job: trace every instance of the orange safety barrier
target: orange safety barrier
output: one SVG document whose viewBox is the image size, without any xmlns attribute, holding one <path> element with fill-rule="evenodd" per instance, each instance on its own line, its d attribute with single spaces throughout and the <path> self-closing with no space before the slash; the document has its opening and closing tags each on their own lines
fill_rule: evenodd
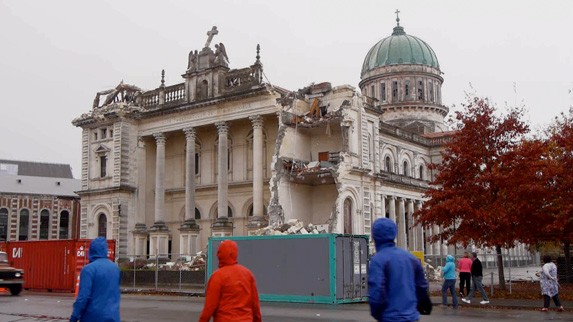
<svg viewBox="0 0 573 322">
<path fill-rule="evenodd" d="M 80 276 L 78 274 L 77 279 L 77 281 L 75 287 L 74 294 L 77 298 L 78 295 L 79 289 L 80 280 Z"/>
</svg>

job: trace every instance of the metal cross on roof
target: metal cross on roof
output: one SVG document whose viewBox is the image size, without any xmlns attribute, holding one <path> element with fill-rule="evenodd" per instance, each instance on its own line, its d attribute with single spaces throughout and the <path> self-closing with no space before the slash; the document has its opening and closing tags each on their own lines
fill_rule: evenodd
<svg viewBox="0 0 573 322">
<path fill-rule="evenodd" d="M 208 48 L 214 36 L 214 35 L 218 34 L 218 31 L 216 26 L 213 26 L 211 30 L 207 32 L 208 38 L 206 42 L 204 47 L 207 48 Z"/>
<path fill-rule="evenodd" d="M 399 26 L 399 24 L 400 20 L 399 15 L 400 12 L 397 8 L 395 12 L 397 16 L 396 20 L 397 22 L 397 26 Z"/>
</svg>

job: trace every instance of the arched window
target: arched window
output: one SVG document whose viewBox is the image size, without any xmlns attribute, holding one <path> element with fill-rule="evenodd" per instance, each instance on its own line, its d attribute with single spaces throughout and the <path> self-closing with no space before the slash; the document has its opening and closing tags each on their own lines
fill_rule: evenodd
<svg viewBox="0 0 573 322">
<path fill-rule="evenodd" d="M 346 198 L 343 207 L 344 219 L 343 224 L 344 222 L 344 234 L 352 234 L 352 201 L 350 198 Z"/>
<path fill-rule="evenodd" d="M 25 209 L 20 210 L 19 219 L 18 240 L 22 241 L 24 240 L 28 240 L 29 238 L 29 210 Z"/>
<path fill-rule="evenodd" d="M 201 145 L 200 143 L 196 143 L 195 146 L 195 175 L 199 175 L 200 171 L 200 161 L 201 149 Z"/>
<path fill-rule="evenodd" d="M 424 173 L 424 169 L 423 165 L 420 165 L 419 168 L 419 178 L 422 180 L 424 180 L 425 175 Z"/>
<path fill-rule="evenodd" d="M 228 210 L 228 218 L 232 218 L 233 216 L 232 210 L 229 205 Z M 213 214 L 213 218 L 217 218 L 218 214 L 218 207 L 215 207 Z"/>
<path fill-rule="evenodd" d="M 7 241 L 8 237 L 8 209 L 4 208 L 0 208 L 0 241 Z"/>
<path fill-rule="evenodd" d="M 196 208 L 195 209 L 195 220 L 197 220 L 201 219 L 201 215 L 200 211 Z"/>
<path fill-rule="evenodd" d="M 48 210 L 46 209 L 45 209 L 41 211 L 40 216 L 40 232 L 39 239 L 41 240 L 45 240 L 49 239 L 50 218 L 50 214 Z"/>
<path fill-rule="evenodd" d="M 69 237 L 69 213 L 66 209 L 60 213 L 60 217 L 58 231 L 59 236 L 57 237 L 60 239 L 68 239 Z"/>
<path fill-rule="evenodd" d="M 100 213 L 98 217 L 98 237 L 102 237 L 107 238 L 107 218 L 105 214 L 104 213 Z"/>
<path fill-rule="evenodd" d="M 408 162 L 406 161 L 404 161 L 403 166 L 403 174 L 404 176 L 408 176 L 410 175 Z"/>
<path fill-rule="evenodd" d="M 201 100 L 203 99 L 207 99 L 208 97 L 208 90 L 209 84 L 207 80 L 203 80 L 202 82 L 198 84 L 198 93 L 197 98 Z"/>
<path fill-rule="evenodd" d="M 251 204 L 248 209 L 248 214 L 246 214 L 250 217 L 254 216 L 253 215 L 253 204 Z M 267 207 L 265 206 L 263 206 L 263 216 L 266 216 L 267 214 Z"/>
<path fill-rule="evenodd" d="M 392 172 L 391 161 L 390 157 L 388 156 L 386 156 L 385 161 L 385 170 L 388 172 Z"/>
</svg>

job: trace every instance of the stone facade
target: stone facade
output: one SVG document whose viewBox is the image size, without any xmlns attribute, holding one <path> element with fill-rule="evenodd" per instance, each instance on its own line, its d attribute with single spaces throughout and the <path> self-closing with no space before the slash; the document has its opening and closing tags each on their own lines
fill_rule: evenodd
<svg viewBox="0 0 573 322">
<path fill-rule="evenodd" d="M 294 92 L 263 82 L 263 70 L 258 45 L 254 65 L 239 69 L 230 69 L 224 45 L 219 43 L 214 52 L 209 45 L 218 31 L 214 26 L 203 49 L 190 52 L 182 83 L 166 86 L 163 77 L 158 88 L 146 92 L 135 86 L 121 83 L 115 89 L 99 92 L 90 111 L 73 120 L 74 125 L 82 128 L 82 173 L 80 238 L 91 238 L 101 235 L 117 240 L 119 258 L 138 256 L 176 259 L 205 249 L 210 236 L 247 235 L 261 227 L 280 224 L 295 219 L 327 227 L 328 232 L 369 235 L 372 221 L 383 216 L 396 220 L 399 228 L 398 247 L 439 255 L 447 250 L 445 244 L 428 245 L 424 239 L 433 232 L 414 225 L 412 214 L 423 202 L 423 194 L 433 175 L 427 168 L 427 164 L 440 161 L 440 151 L 448 135 L 443 119 L 449 110 L 441 104 L 441 78 L 439 68 L 406 64 L 378 68 L 364 75 L 359 90 L 349 85 L 334 86 L 329 83 L 312 84 Z M 395 100 L 385 98 L 392 97 L 391 87 L 394 81 L 402 87 L 420 82 L 424 86 L 420 97 L 396 93 Z M 382 83 L 388 84 L 382 95 Z M 410 90 L 418 93 L 415 84 Z"/>
</svg>

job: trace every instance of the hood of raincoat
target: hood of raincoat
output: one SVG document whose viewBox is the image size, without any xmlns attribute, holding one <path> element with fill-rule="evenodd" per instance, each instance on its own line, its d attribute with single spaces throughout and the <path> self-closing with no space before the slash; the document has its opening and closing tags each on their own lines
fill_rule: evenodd
<svg viewBox="0 0 573 322">
<path fill-rule="evenodd" d="M 451 262 L 453 263 L 455 259 L 454 258 L 452 255 L 447 255 L 446 260 L 446 262 Z"/>
<path fill-rule="evenodd" d="M 372 232 L 373 238 L 375 242 L 376 247 L 377 251 L 381 246 L 394 246 L 394 240 L 397 234 L 397 228 L 395 222 L 387 218 L 380 218 L 375 221 L 373 225 Z"/>
<path fill-rule="evenodd" d="M 238 257 L 238 248 L 237 244 L 233 241 L 229 240 L 224 240 L 220 245 L 218 249 L 217 255 L 219 260 L 219 268 L 224 266 L 233 265 L 238 263 L 237 259 Z"/>
<path fill-rule="evenodd" d="M 108 256 L 108 244 L 106 239 L 102 237 L 98 237 L 92 241 L 90 244 L 89 253 L 88 255 L 90 263 L 99 258 L 107 258 Z"/>
</svg>

